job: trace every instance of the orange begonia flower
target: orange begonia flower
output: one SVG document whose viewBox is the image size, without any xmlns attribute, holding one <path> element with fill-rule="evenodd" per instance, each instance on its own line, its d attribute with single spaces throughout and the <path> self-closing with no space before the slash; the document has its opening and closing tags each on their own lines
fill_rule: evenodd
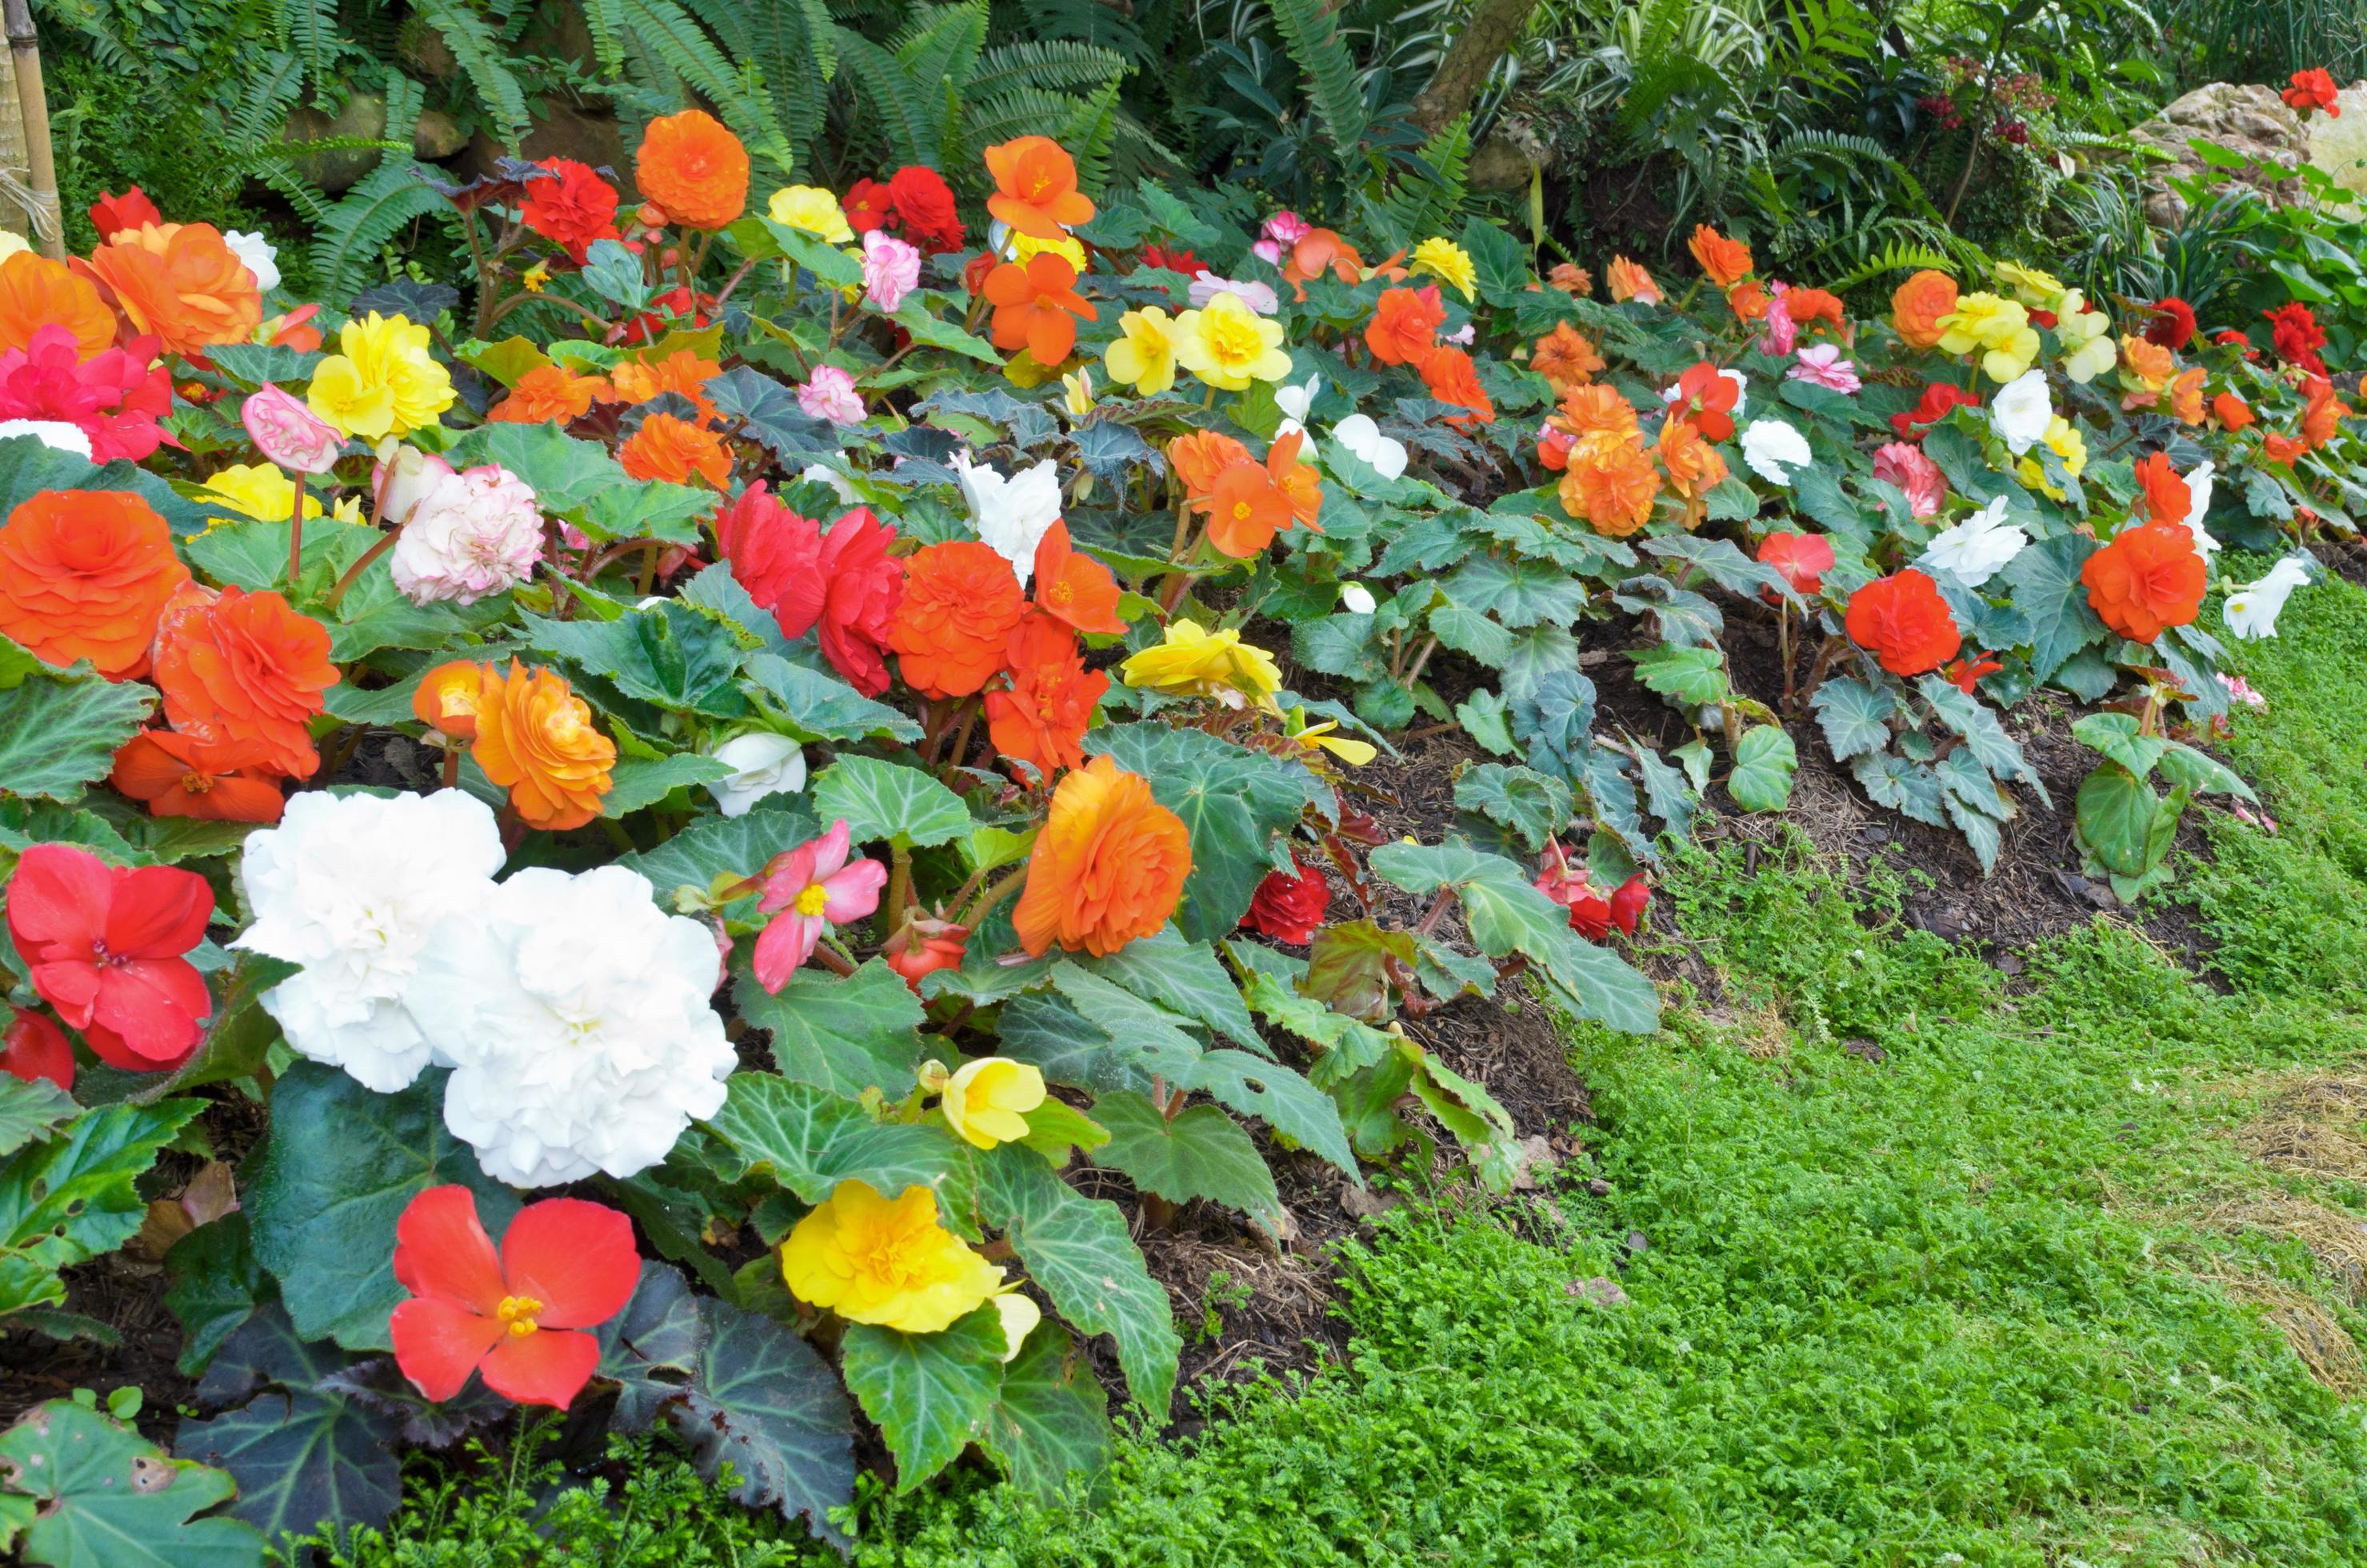
<svg viewBox="0 0 2367 1568">
<path fill-rule="evenodd" d="M 2172 413 L 2181 423 L 2191 426 L 2202 425 L 2204 417 L 2203 389 L 2206 373 L 2202 367 L 2194 367 L 2179 375 L 2170 385 L 2169 392 Z"/>
<path fill-rule="evenodd" d="M 2125 529 L 2087 560 L 2080 571 L 2090 606 L 2109 628 L 2136 642 L 2152 642 L 2167 626 L 2189 624 L 2196 618 L 2207 581 L 2207 569 L 2190 528 L 2180 524 L 2157 522 Z"/>
<path fill-rule="evenodd" d="M 261 299 L 253 275 L 211 224 L 151 225 L 119 233 L 73 267 L 92 281 L 134 334 L 155 334 L 164 351 L 193 358 L 211 345 L 250 342 L 261 322 Z"/>
<path fill-rule="evenodd" d="M 1897 676 L 1912 676 L 1939 668 L 1961 651 L 1962 636 L 1932 578 L 1909 567 L 1863 585 L 1852 595 L 1845 615 L 1845 629 L 1852 642 L 1874 654 L 1883 668 Z"/>
<path fill-rule="evenodd" d="M 1566 509 L 1603 535 L 1617 538 L 1634 534 L 1651 517 L 1661 478 L 1638 434 L 1595 433 L 1583 437 L 1569 452 L 1557 492 Z"/>
<path fill-rule="evenodd" d="M 1813 323 L 1821 321 L 1828 324 L 1838 332 L 1844 324 L 1843 302 L 1831 292 L 1813 288 L 1792 288 L 1784 296 L 1787 313 L 1796 325 L 1804 329 Z"/>
<path fill-rule="evenodd" d="M 1593 342 L 1567 323 L 1558 323 L 1550 333 L 1537 340 L 1531 359 L 1532 368 L 1546 378 L 1557 397 L 1591 381 L 1594 374 L 1606 369 L 1606 363 Z"/>
<path fill-rule="evenodd" d="M 1305 285 L 1329 271 L 1337 280 L 1352 286 L 1363 280 L 1363 262 L 1358 251 L 1333 230 L 1316 228 L 1300 237 L 1286 255 L 1281 271 L 1285 281 L 1292 283 L 1297 300 L 1305 301 Z"/>
<path fill-rule="evenodd" d="M 1397 287 L 1383 290 L 1363 337 L 1377 362 L 1387 365 L 1419 365 L 1436 345 L 1436 333 L 1445 315 L 1440 290 L 1434 284 L 1417 289 Z"/>
<path fill-rule="evenodd" d="M 1690 421 L 1671 416 L 1664 420 L 1658 434 L 1657 451 L 1672 489 L 1687 500 L 1697 500 L 1728 477 L 1728 468 L 1723 457 Z"/>
<path fill-rule="evenodd" d="M 2323 378 L 2312 378 L 2307 387 L 2308 401 L 2302 423 L 2302 439 L 2312 449 L 2327 445 L 2338 434 L 2339 420 L 2351 415 L 2351 409 L 2334 395 L 2330 382 Z"/>
<path fill-rule="evenodd" d="M 1252 460 L 1247 448 L 1239 440 L 1216 431 L 1196 430 L 1171 440 L 1166 455 L 1172 469 L 1184 486 L 1187 497 L 1198 502 L 1208 494 L 1218 474 L 1234 463 Z"/>
<path fill-rule="evenodd" d="M 1039 365 L 1048 368 L 1063 363 L 1074 347 L 1078 318 L 1098 320 L 1097 309 L 1075 291 L 1078 272 L 1063 256 L 1041 251 L 1024 263 L 1007 262 L 997 265 L 986 278 L 982 292 L 994 309 L 991 339 L 997 347 L 1007 350 L 1024 347 Z"/>
<path fill-rule="evenodd" d="M 727 489 L 733 460 L 720 436 L 698 425 L 668 415 L 651 414 L 617 453 L 625 472 L 631 478 L 688 484 L 697 475 L 719 491 Z"/>
<path fill-rule="evenodd" d="M 1927 349 L 1935 347 L 1945 332 L 1941 321 L 1957 311 L 1959 297 L 1958 284 L 1947 275 L 1933 269 L 1916 272 L 1895 290 L 1892 297 L 1892 324 L 1903 342 L 1913 348 Z"/>
<path fill-rule="evenodd" d="M 1435 400 L 1459 406 L 1473 412 L 1446 417 L 1448 425 L 1467 430 L 1475 424 L 1493 424 L 1496 415 L 1492 401 L 1478 381 L 1473 360 L 1463 349 L 1448 344 L 1434 348 L 1421 362 L 1421 377 Z"/>
<path fill-rule="evenodd" d="M 1623 436 L 1638 434 L 1640 427 L 1636 409 L 1615 387 L 1601 382 L 1575 389 L 1564 397 L 1557 414 L 1547 421 L 1578 436 L 1602 432 Z"/>
<path fill-rule="evenodd" d="M 319 766 L 308 722 L 323 710 L 323 691 L 341 679 L 329 656 L 330 633 L 323 624 L 299 612 L 277 591 L 248 593 L 233 585 L 215 597 L 186 593 L 164 613 L 155 642 L 153 678 L 164 694 L 164 713 L 174 729 L 206 743 L 252 744 L 257 751 L 255 766 L 272 774 L 299 778 L 311 776 Z"/>
<path fill-rule="evenodd" d="M 2128 371 L 2141 381 L 2147 391 L 2157 392 L 2169 383 L 2176 369 L 2175 358 L 2169 350 L 2141 337 L 2124 335 L 2121 340 L 2123 361 Z"/>
<path fill-rule="evenodd" d="M 565 425 L 587 414 L 595 403 L 611 400 L 614 389 L 605 378 L 582 375 L 558 364 L 534 368 L 520 378 L 504 399 L 487 414 L 488 422 Z"/>
<path fill-rule="evenodd" d="M 1030 764 L 1048 778 L 1059 769 L 1083 767 L 1082 742 L 1096 707 L 1110 684 L 1107 674 L 1084 668 L 1076 637 L 1069 628 L 1043 615 L 1031 615 L 1012 633 L 1005 649 L 1010 687 L 988 692 L 984 699 L 991 739 L 999 754 Z"/>
<path fill-rule="evenodd" d="M 1095 212 L 1094 203 L 1079 190 L 1076 167 L 1070 154 L 1051 138 L 1031 134 L 985 149 L 983 157 L 998 188 L 987 200 L 990 213 L 1020 233 L 1045 240 L 1059 240 L 1068 228 L 1092 221 Z"/>
<path fill-rule="evenodd" d="M 487 666 L 479 697 L 472 755 L 489 780 L 510 790 L 510 806 L 528 827 L 555 831 L 584 826 L 600 813 L 602 798 L 611 790 L 617 745 L 594 726 L 592 709 L 573 693 L 565 678 L 548 669 L 525 667 L 514 659 L 506 674 Z"/>
<path fill-rule="evenodd" d="M 1294 518 L 1290 500 L 1262 464 L 1249 461 L 1234 464 L 1217 476 L 1209 497 L 1206 536 L 1212 547 L 1232 559 L 1248 559 L 1260 554 Z"/>
<path fill-rule="evenodd" d="M 705 392 L 706 383 L 722 372 L 719 363 L 704 359 L 692 349 L 679 349 L 657 364 L 626 359 L 613 367 L 609 380 L 618 401 L 637 405 L 667 392 L 681 395 L 695 404 L 702 420 L 715 418 L 717 410 Z"/>
<path fill-rule="evenodd" d="M 1036 608 L 1081 632 L 1114 634 L 1125 631 L 1125 624 L 1116 614 L 1121 593 L 1107 566 L 1073 548 L 1065 520 L 1056 519 L 1039 541 L 1032 562 Z"/>
<path fill-rule="evenodd" d="M 651 120 L 636 156 L 635 176 L 639 190 L 670 220 L 690 229 L 714 231 L 727 227 L 744 214 L 750 175 L 749 157 L 739 139 L 713 117 L 695 108 Z"/>
<path fill-rule="evenodd" d="M 1633 300 L 1648 305 L 1660 303 L 1661 294 L 1656 282 L 1643 266 L 1623 256 L 1615 256 L 1606 269 L 1607 285 L 1614 302 L 1624 302 Z"/>
<path fill-rule="evenodd" d="M 1318 522 L 1321 503 L 1320 479 L 1314 468 L 1300 459 L 1306 438 L 1303 432 L 1295 431 L 1276 438 L 1270 449 L 1267 462 L 1270 477 L 1289 501 L 1295 520 L 1316 532 L 1324 532 Z"/>
<path fill-rule="evenodd" d="M 1764 285 L 1756 279 L 1746 279 L 1727 290 L 1727 297 L 1729 307 L 1739 321 L 1752 322 L 1763 319 L 1770 309 L 1770 295 Z"/>
<path fill-rule="evenodd" d="M 2263 453 L 2270 460 L 2281 463 L 2290 463 L 2309 449 L 2306 444 L 2279 433 L 2271 432 L 2263 437 Z"/>
<path fill-rule="evenodd" d="M 2131 511 L 2144 522 L 2168 524 L 2184 523 L 2191 507 L 2191 492 L 2187 481 L 2178 474 L 2166 453 L 2154 452 L 2135 465 L 2134 475 L 2140 490 Z"/>
<path fill-rule="evenodd" d="M 500 678 L 492 666 L 464 660 L 447 662 L 427 672 L 414 691 L 412 712 L 420 722 L 454 740 L 470 740 L 476 734 L 476 717 L 487 681 Z"/>
<path fill-rule="evenodd" d="M 109 779 L 111 786 L 128 798 L 146 803 L 152 816 L 240 823 L 274 824 L 279 822 L 285 803 L 277 784 L 254 769 L 265 749 L 253 742 L 210 744 L 168 730 L 142 730 L 117 752 Z"/>
<path fill-rule="evenodd" d="M 1714 285 L 1721 290 L 1730 290 L 1753 271 L 1754 260 L 1750 247 L 1744 243 L 1727 238 L 1707 224 L 1696 226 L 1688 244 L 1689 251 Z"/>
<path fill-rule="evenodd" d="M 907 561 L 904 593 L 889 629 L 886 645 L 898 654 L 903 680 L 915 690 L 934 699 L 969 695 L 980 691 L 1002 665 L 1010 635 L 1027 611 L 1021 588 L 1008 562 L 988 545 L 971 540 L 926 545 Z"/>
<path fill-rule="evenodd" d="M 65 265 L 26 249 L 0 260 L 0 350 L 26 348 L 40 326 L 62 324 L 74 335 L 81 358 L 87 359 L 112 346 L 117 334 L 117 319 L 95 283 Z"/>
<path fill-rule="evenodd" d="M 63 665 L 85 659 L 111 681 L 145 674 L 162 613 L 191 576 L 174 551 L 169 527 L 142 499 L 126 491 L 42 491 L 22 502 L 0 528 L 0 632 L 50 664 Z"/>
<path fill-rule="evenodd" d="M 2239 432 L 2256 422 L 2257 416 L 2247 402 L 2235 392 L 2227 392 L 2216 395 L 2212 401 L 2212 411 L 2222 426 L 2230 432 Z"/>
<path fill-rule="evenodd" d="M 1154 799 L 1150 784 L 1102 755 L 1066 775 L 1056 791 L 1030 858 L 1027 881 L 1014 915 L 1016 934 L 1030 956 L 1041 956 L 1054 945 L 1102 957 L 1163 928 L 1173 912 L 1192 866 L 1189 835 L 1182 820 Z"/>
</svg>

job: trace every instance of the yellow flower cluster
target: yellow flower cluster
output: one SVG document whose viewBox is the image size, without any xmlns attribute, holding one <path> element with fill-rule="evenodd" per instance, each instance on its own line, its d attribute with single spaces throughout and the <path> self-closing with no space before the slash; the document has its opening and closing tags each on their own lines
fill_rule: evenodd
<svg viewBox="0 0 2367 1568">
<path fill-rule="evenodd" d="M 341 352 L 324 358 L 316 369 L 307 394 L 311 411 L 343 435 L 374 442 L 435 425 L 456 398 L 447 370 L 429 353 L 430 331 L 399 314 L 388 318 L 374 311 L 364 320 L 347 322 L 339 333 Z"/>
</svg>

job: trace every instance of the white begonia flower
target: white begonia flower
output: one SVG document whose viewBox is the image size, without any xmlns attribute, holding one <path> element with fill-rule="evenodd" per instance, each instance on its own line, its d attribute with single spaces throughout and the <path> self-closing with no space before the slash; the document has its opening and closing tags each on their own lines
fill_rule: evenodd
<svg viewBox="0 0 2367 1568">
<path fill-rule="evenodd" d="M 2055 415 L 2044 372 L 2033 367 L 2006 384 L 1994 397 L 1991 408 L 1992 426 L 2013 455 L 2020 456 L 2044 438 Z"/>
<path fill-rule="evenodd" d="M 395 588 L 415 605 L 447 601 L 465 606 L 527 582 L 543 553 L 544 522 L 534 491 L 520 478 L 497 465 L 488 464 L 442 475 L 428 487 L 403 522 L 390 558 L 390 574 Z"/>
<path fill-rule="evenodd" d="M 1744 460 L 1752 471 L 1772 483 L 1788 487 L 1792 482 L 1790 469 L 1808 467 L 1814 460 L 1807 440 L 1794 427 L 1777 419 L 1761 419 L 1750 424 L 1743 432 L 1740 445 Z"/>
<path fill-rule="evenodd" d="M 1403 475 L 1409 460 L 1409 451 L 1403 443 L 1383 434 L 1372 417 L 1357 412 L 1338 422 L 1332 428 L 1331 437 L 1338 445 L 1376 471 L 1384 479 L 1396 480 Z"/>
<path fill-rule="evenodd" d="M 819 462 L 808 465 L 798 476 L 799 482 L 821 483 L 830 487 L 843 503 L 851 506 L 859 504 L 860 497 L 851 483 L 838 472 Z"/>
<path fill-rule="evenodd" d="M 0 422 L 0 438 L 14 437 L 32 437 L 51 449 L 74 453 L 86 460 L 92 460 L 93 454 L 89 437 L 79 426 L 61 421 L 13 419 Z"/>
<path fill-rule="evenodd" d="M 2305 553 L 2282 558 L 2265 576 L 2251 584 L 2240 586 L 2229 593 L 2223 606 L 2223 619 L 2232 635 L 2250 641 L 2276 636 L 2276 620 L 2293 592 L 2309 581 L 2316 562 Z"/>
<path fill-rule="evenodd" d="M 295 1051 L 343 1070 L 374 1092 L 391 1093 L 407 1086 L 431 1061 L 431 1047 L 405 1005 L 425 948 L 437 929 L 468 916 L 490 896 L 504 854 L 493 812 L 465 790 L 447 790 L 425 796 L 408 793 L 389 798 L 306 791 L 290 798 L 279 825 L 248 835 L 237 876 L 255 921 L 230 946 L 304 966 L 259 998 Z"/>
<path fill-rule="evenodd" d="M 765 731 L 740 735 L 714 748 L 712 756 L 735 769 L 731 776 L 706 785 L 725 818 L 742 816 L 763 799 L 773 794 L 793 794 L 804 789 L 808 770 L 800 744 L 788 737 Z"/>
<path fill-rule="evenodd" d="M 2056 332 L 2063 355 L 2062 367 L 2068 380 L 2085 385 L 2117 364 L 2118 350 L 2112 330 L 2111 317 L 2103 312 L 2088 311 L 2083 295 L 2076 289 L 2066 293 L 2060 304 Z"/>
<path fill-rule="evenodd" d="M 1276 437 L 1305 429 L 1305 422 L 1320 389 L 1321 378 L 1319 374 L 1311 375 L 1302 385 L 1283 384 L 1274 390 L 1274 399 L 1285 416 L 1276 431 Z"/>
<path fill-rule="evenodd" d="M 1037 544 L 1061 515 L 1062 500 L 1057 465 L 1048 459 L 1007 478 L 990 465 L 973 463 L 966 451 L 957 451 L 951 464 L 980 538 L 1010 563 L 1023 590 L 1028 585 Z"/>
<path fill-rule="evenodd" d="M 255 278 L 258 291 L 267 293 L 280 285 L 281 274 L 276 260 L 276 248 L 259 233 L 227 231 L 221 236 L 223 243 Z"/>
<path fill-rule="evenodd" d="M 1736 389 L 1735 403 L 1727 415 L 1738 422 L 1745 416 L 1748 406 L 1748 381 L 1740 371 L 1730 369 L 1719 369 L 1718 374 L 1733 382 Z M 1680 385 L 1673 383 L 1661 391 L 1664 405 L 1673 406 L 1682 395 Z"/>
<path fill-rule="evenodd" d="M 2002 496 L 1932 538 L 1924 559 L 1971 588 L 1982 585 L 2022 551 L 2030 542 L 2025 529 L 2007 521 L 2007 499 Z"/>
<path fill-rule="evenodd" d="M 2213 499 L 2215 481 L 2215 462 L 2205 460 L 2184 476 L 2191 498 L 2185 523 L 2194 537 L 2197 550 L 2207 562 L 2222 545 L 2207 529 L 2205 518 Z"/>
<path fill-rule="evenodd" d="M 544 1187 L 582 1179 L 598 1171 L 626 1178 L 664 1159 L 691 1120 L 718 1111 L 737 1057 L 709 1001 L 718 980 L 717 944 L 706 925 L 660 910 L 646 877 L 611 864 L 574 875 L 542 867 L 521 870 L 479 899 L 474 919 L 446 921 L 428 942 L 408 996 L 413 1014 L 440 1058 L 455 1065 L 444 1099 L 446 1126 L 473 1148 L 485 1173 L 515 1187 Z"/>
<path fill-rule="evenodd" d="M 1376 611 L 1376 600 L 1372 592 L 1361 583 L 1351 582 L 1341 585 L 1341 604 L 1350 613 L 1366 616 Z"/>
</svg>

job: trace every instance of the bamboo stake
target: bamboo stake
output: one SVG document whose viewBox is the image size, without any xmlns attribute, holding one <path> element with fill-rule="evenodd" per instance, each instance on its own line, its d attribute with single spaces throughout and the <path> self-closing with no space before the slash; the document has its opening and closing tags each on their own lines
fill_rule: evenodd
<svg viewBox="0 0 2367 1568">
<path fill-rule="evenodd" d="M 30 216 L 40 250 L 53 259 L 63 259 L 65 253 L 51 130 L 37 34 L 28 0 L 0 0 L 0 20 L 5 20 L 23 118 L 31 196 L 39 205 Z"/>
</svg>

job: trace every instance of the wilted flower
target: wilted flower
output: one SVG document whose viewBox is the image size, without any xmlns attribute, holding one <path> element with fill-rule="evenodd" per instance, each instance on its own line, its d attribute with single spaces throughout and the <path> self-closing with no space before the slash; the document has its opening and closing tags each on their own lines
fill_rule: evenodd
<svg viewBox="0 0 2367 1568">
<path fill-rule="evenodd" d="M 237 877 L 254 922 L 231 946 L 300 965 L 300 971 L 262 994 L 261 1002 L 298 1053 L 343 1069 L 369 1089 L 389 1094 L 409 1085 L 430 1060 L 430 1045 L 403 1004 L 428 939 L 445 921 L 464 917 L 489 896 L 505 855 L 493 812 L 463 790 L 389 797 L 300 792 L 287 803 L 280 825 L 248 835 Z"/>
</svg>

